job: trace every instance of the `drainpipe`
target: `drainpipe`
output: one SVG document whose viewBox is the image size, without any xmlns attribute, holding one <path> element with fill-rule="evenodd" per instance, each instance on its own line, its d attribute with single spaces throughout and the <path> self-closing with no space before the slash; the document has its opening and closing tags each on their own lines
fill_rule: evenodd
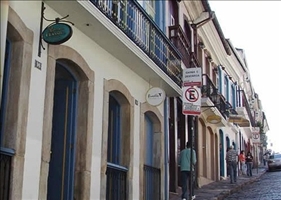
<svg viewBox="0 0 281 200">
<path fill-rule="evenodd" d="M 2 86 L 3 81 L 4 67 L 4 60 L 5 56 L 6 40 L 7 33 L 8 15 L 9 5 L 8 1 L 1 1 L 1 53 L 0 76 L 0 106 L 1 104 L 2 90 L 3 84 Z"/>
<path fill-rule="evenodd" d="M 169 97 L 166 97 L 165 101 L 164 102 L 164 199 L 167 200 L 169 199 L 169 162 Z"/>
</svg>

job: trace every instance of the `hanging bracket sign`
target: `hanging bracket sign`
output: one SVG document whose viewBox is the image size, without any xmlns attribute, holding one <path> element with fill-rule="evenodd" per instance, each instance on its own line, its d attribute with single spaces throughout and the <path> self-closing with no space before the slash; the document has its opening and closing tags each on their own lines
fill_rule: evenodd
<svg viewBox="0 0 281 200">
<path fill-rule="evenodd" d="M 40 30 L 39 28 L 40 34 L 38 50 L 38 56 L 41 57 L 41 49 L 45 50 L 45 47 L 43 46 L 42 39 L 48 44 L 57 45 L 61 44 L 67 41 L 71 38 L 73 32 L 72 27 L 65 23 L 68 23 L 72 25 L 74 25 L 75 24 L 70 21 L 64 19 L 69 18 L 69 14 L 64 17 L 60 18 L 58 17 L 53 20 L 51 19 L 47 19 L 44 17 L 44 13 L 46 8 L 44 2 L 42 2 L 41 5 L 41 11 Z M 45 20 L 52 23 L 47 26 L 43 32 L 43 21 Z"/>
<path fill-rule="evenodd" d="M 67 41 L 71 38 L 73 32 L 71 27 L 67 24 L 63 23 L 55 23 L 45 28 L 42 34 L 43 38 L 44 41 L 49 44 L 56 45 L 61 44 Z"/>
</svg>

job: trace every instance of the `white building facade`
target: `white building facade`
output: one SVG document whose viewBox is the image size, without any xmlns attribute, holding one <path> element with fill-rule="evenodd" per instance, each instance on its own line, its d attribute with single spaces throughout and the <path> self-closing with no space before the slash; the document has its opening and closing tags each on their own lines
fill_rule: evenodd
<svg viewBox="0 0 281 200">
<path fill-rule="evenodd" d="M 198 159 L 196 170 L 196 182 L 199 187 L 226 176 L 225 153 L 228 146 L 234 145 L 237 150 L 247 149 L 250 144 L 251 131 L 250 114 L 243 103 L 250 100 L 251 86 L 247 85 L 247 98 L 242 101 L 239 91 L 240 77 L 248 73 L 242 70 L 234 51 L 223 37 L 216 19 L 210 18 L 210 22 L 199 29 L 196 36 L 190 24 L 206 10 L 212 12 L 206 1 L 125 1 L 92 0 L 84 1 L 1 1 L 1 114 L 0 118 L 1 176 L 0 194 L 3 199 L 81 199 L 85 200 L 112 199 L 169 199 L 169 192 L 178 192 L 180 185 L 177 155 L 189 140 L 193 139 Z M 194 117 L 182 115 L 182 70 L 187 67 L 202 67 L 202 102 L 201 115 Z M 221 117 L 219 123 L 210 123 L 209 115 Z M 211 96 L 218 93 L 220 105 Z M 57 35 L 68 35 L 65 38 L 51 36 Z M 195 140 L 191 133 L 195 129 Z M 240 122 L 235 120 L 238 113 Z M 197 42 L 192 46 L 191 39 Z M 47 29 L 48 35 L 42 33 Z M 191 53 L 192 48 L 197 49 Z M 63 34 L 70 30 L 69 34 Z M 47 37 L 51 38 L 47 43 Z"/>
</svg>

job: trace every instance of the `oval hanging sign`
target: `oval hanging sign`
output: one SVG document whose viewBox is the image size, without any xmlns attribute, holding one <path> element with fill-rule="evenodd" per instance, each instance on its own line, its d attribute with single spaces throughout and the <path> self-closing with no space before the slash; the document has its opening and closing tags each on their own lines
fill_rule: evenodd
<svg viewBox="0 0 281 200">
<path fill-rule="evenodd" d="M 56 23 L 54 24 L 49 26 L 45 28 L 42 34 L 43 39 L 46 43 L 56 45 L 61 44 L 65 42 L 71 38 L 73 32 L 71 27 L 67 24 L 63 23 Z"/>
</svg>

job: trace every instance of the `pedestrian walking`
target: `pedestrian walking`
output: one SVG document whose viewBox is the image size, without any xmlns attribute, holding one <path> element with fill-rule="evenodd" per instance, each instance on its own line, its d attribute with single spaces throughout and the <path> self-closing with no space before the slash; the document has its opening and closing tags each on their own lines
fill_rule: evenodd
<svg viewBox="0 0 281 200">
<path fill-rule="evenodd" d="M 241 175 L 246 175 L 247 168 L 246 165 L 246 159 L 244 150 L 241 150 L 240 154 L 239 155 L 239 159 L 240 167 Z"/>
<path fill-rule="evenodd" d="M 233 146 L 230 146 L 230 148 L 226 155 L 226 159 L 227 165 L 229 169 L 230 173 L 230 182 L 231 184 L 237 181 L 237 169 L 238 157 L 238 153 L 233 148 Z"/>
<path fill-rule="evenodd" d="M 250 151 L 249 151 L 246 156 L 246 160 L 247 170 L 247 176 L 252 176 L 252 172 L 253 162 L 253 157 Z"/>
<path fill-rule="evenodd" d="M 191 147 L 189 142 L 186 143 L 186 148 L 180 152 L 180 168 L 181 172 L 182 190 L 182 194 L 181 198 L 184 200 L 187 200 L 189 195 L 187 193 L 187 186 L 189 185 L 189 193 L 193 194 L 192 195 L 192 199 L 195 199 L 194 190 L 194 181 L 192 178 L 193 182 L 191 184 L 190 182 L 191 175 L 191 168 L 194 172 L 194 165 L 195 165 L 197 161 L 196 154 L 195 150 L 192 151 L 193 155 L 192 156 L 193 159 L 191 164 L 190 160 L 191 162 Z M 188 183 L 188 181 L 191 185 L 191 188 Z"/>
<path fill-rule="evenodd" d="M 269 155 L 268 157 L 268 153 L 265 153 L 263 156 L 263 160 L 264 166 L 266 166 Z"/>
</svg>

